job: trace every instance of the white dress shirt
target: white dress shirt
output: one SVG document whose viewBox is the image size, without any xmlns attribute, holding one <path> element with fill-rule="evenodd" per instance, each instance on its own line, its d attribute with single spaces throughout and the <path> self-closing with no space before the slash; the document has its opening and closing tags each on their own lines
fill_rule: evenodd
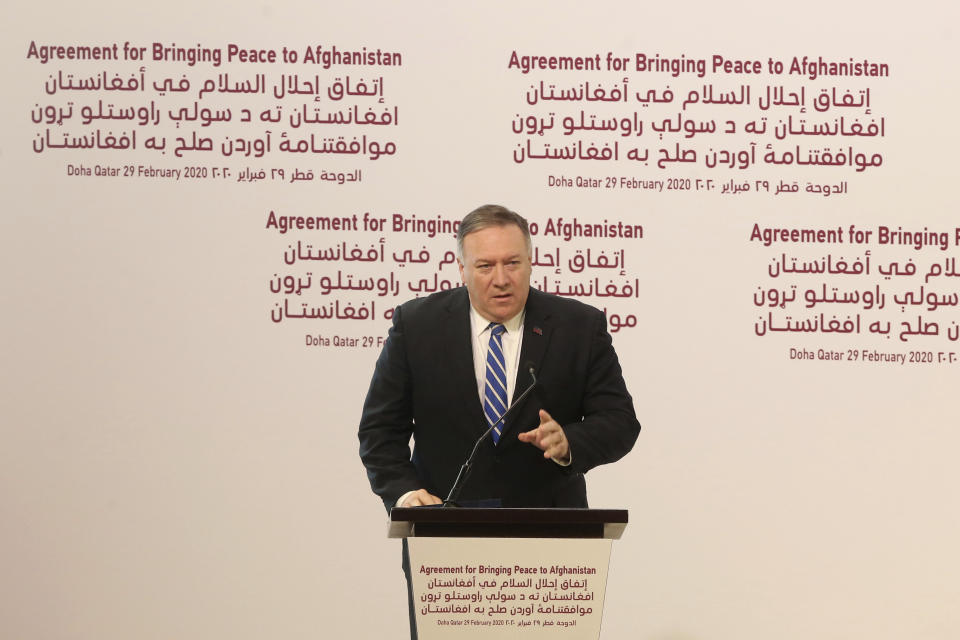
<svg viewBox="0 0 960 640">
<path fill-rule="evenodd" d="M 518 314 L 503 323 L 506 330 L 501 337 L 502 341 L 507 383 L 507 390 L 508 406 L 513 400 L 522 342 L 524 312 L 522 309 Z M 474 365 L 478 391 L 478 400 L 483 404 L 486 382 L 486 362 L 491 330 L 489 321 L 483 318 L 471 305 L 470 315 Z"/>
</svg>

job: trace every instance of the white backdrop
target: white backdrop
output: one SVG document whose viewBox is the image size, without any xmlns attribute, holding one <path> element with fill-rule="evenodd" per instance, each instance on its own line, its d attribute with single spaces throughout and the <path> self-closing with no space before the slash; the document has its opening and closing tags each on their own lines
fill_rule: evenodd
<svg viewBox="0 0 960 640">
<path fill-rule="evenodd" d="M 480 203 L 503 203 L 538 224 L 536 283 L 607 309 L 625 325 L 613 334 L 643 429 L 633 454 L 587 475 L 591 506 L 630 509 L 631 524 L 613 552 L 603 638 L 671 639 L 954 638 L 960 633 L 960 516 L 957 465 L 957 226 L 952 189 L 957 9 L 946 3 L 921 2 L 893 10 L 865 3 L 639 5 L 607 2 L 452 5 L 418 2 L 323 7 L 312 3 L 171 3 L 141 8 L 98 1 L 3 10 L 2 176 L 3 362 L 0 401 L 0 631 L 4 637 L 68 639 L 402 637 L 407 625 L 398 543 L 385 539 L 385 515 L 357 459 L 356 423 L 391 305 L 456 281 L 452 234 L 392 230 L 392 221 L 457 220 Z M 642 238 L 565 238 L 546 232 L 557 220 L 642 226 Z M 804 59 L 888 65 L 880 77 L 791 75 L 791 62 Z M 319 49 L 397 53 L 399 66 L 303 63 Z M 511 54 L 597 58 L 600 70 L 511 69 Z M 840 229 L 842 243 L 750 240 L 755 224 L 761 229 Z M 268 229 L 269 212 L 284 216 L 358 219 L 358 230 Z M 230 43 L 249 49 L 298 52 L 297 63 L 227 61 Z M 706 63 L 704 73 L 637 71 L 637 55 Z M 154 44 L 222 53 L 221 63 L 151 58 Z M 69 60 L 66 47 L 115 44 L 120 60 Z M 713 58 L 759 61 L 760 73 L 725 72 Z M 882 241 L 881 227 L 918 234 L 919 246 Z M 125 43 L 145 47 L 144 60 L 123 59 Z M 363 228 L 363 214 L 386 221 L 383 231 Z M 607 54 L 628 59 L 623 69 L 608 69 Z M 849 227 L 873 232 L 855 244 Z"/>
</svg>

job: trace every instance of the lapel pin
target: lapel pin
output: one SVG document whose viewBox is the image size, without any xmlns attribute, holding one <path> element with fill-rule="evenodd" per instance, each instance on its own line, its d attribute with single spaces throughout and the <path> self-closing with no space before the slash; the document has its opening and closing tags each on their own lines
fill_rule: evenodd
<svg viewBox="0 0 960 640">
<path fill-rule="evenodd" d="M 538 326 L 534 326 L 532 329 L 533 333 L 537 335 L 542 336 L 543 334 L 543 330 Z"/>
</svg>

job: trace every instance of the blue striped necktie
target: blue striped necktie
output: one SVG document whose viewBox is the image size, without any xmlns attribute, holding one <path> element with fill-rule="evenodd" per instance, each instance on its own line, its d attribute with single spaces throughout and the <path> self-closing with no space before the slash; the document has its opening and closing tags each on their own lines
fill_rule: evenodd
<svg viewBox="0 0 960 640">
<path fill-rule="evenodd" d="M 492 323 L 487 327 L 491 330 L 487 353 L 484 399 L 484 410 L 489 425 L 493 425 L 507 409 L 507 384 L 505 360 L 503 349 L 502 336 L 506 329 L 502 324 Z M 502 423 L 493 429 L 492 436 L 494 443 L 498 443 L 505 424 Z"/>
</svg>

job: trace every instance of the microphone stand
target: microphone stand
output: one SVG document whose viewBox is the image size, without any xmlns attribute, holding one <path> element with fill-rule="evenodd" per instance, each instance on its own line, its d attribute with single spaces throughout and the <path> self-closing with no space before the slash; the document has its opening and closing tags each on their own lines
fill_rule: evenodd
<svg viewBox="0 0 960 640">
<path fill-rule="evenodd" d="M 456 501 L 472 470 L 472 464 L 480 445 L 492 432 L 497 425 L 502 423 L 508 414 L 516 407 L 520 405 L 537 384 L 537 380 L 533 366 L 529 366 L 528 371 L 533 381 L 531 385 L 504 412 L 480 437 L 476 442 L 470 454 L 467 459 L 461 467 L 457 477 L 447 497 L 442 504 L 443 508 L 459 506 Z"/>
</svg>

